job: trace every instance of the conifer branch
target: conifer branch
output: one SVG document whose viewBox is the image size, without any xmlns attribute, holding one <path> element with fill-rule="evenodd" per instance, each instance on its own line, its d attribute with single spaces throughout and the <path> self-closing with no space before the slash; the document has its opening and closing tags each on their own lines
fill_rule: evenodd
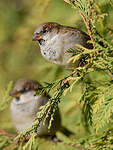
<svg viewBox="0 0 113 150">
<path fill-rule="evenodd" d="M 97 29 L 96 31 L 95 21 L 93 17 L 93 6 L 94 0 L 63 0 L 68 3 L 75 9 L 77 9 L 86 27 L 91 40 L 90 42 L 94 45 L 94 48 L 91 50 L 85 48 L 79 45 L 77 50 L 71 49 L 67 51 L 73 54 L 72 58 L 68 61 L 72 61 L 73 63 L 77 62 L 77 65 L 73 72 L 67 76 L 52 83 L 46 83 L 40 91 L 36 93 L 38 95 L 46 92 L 48 93 L 53 92 L 53 95 L 46 104 L 47 105 L 42 106 L 36 117 L 35 121 L 32 126 L 26 129 L 16 137 L 16 141 L 18 139 L 24 138 L 30 134 L 30 140 L 24 145 L 24 149 L 28 148 L 32 149 L 32 146 L 35 142 L 35 136 L 36 138 L 38 128 L 41 122 L 45 122 L 48 117 L 52 118 L 50 119 L 49 128 L 50 128 L 53 120 L 54 112 L 56 111 L 61 100 L 61 97 L 69 91 L 71 92 L 73 87 L 80 81 L 84 86 L 84 90 L 81 97 L 80 102 L 82 106 L 82 111 L 84 119 L 84 123 L 88 129 L 92 128 L 93 132 L 92 131 L 90 136 L 83 139 L 83 142 L 80 142 L 80 147 L 74 143 L 70 143 L 70 145 L 81 150 L 83 145 L 85 150 L 85 145 L 82 143 L 86 143 L 86 145 L 89 145 L 88 149 L 102 149 L 103 147 L 107 148 L 111 148 L 112 143 L 113 139 L 112 133 L 112 129 L 108 128 L 103 135 L 99 135 L 98 131 L 100 131 L 103 127 L 109 125 L 113 123 L 112 115 L 113 111 L 113 85 L 112 87 L 113 81 L 113 46 L 98 34 Z M 88 75 L 96 71 L 101 72 L 106 72 L 109 77 L 106 82 L 100 82 L 102 81 L 97 82 L 89 81 L 88 79 Z M 0 105 L 0 111 L 3 108 L 4 104 Z M 5 98 L 9 100 L 6 91 Z M 10 89 L 8 92 L 9 93 Z"/>
</svg>

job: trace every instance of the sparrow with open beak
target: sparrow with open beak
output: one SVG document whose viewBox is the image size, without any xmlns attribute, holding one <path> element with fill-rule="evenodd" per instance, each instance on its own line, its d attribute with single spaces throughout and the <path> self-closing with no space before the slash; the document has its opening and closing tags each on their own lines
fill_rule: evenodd
<svg viewBox="0 0 113 150">
<path fill-rule="evenodd" d="M 26 78 L 18 80 L 15 84 L 14 87 L 10 94 L 13 98 L 13 99 L 10 106 L 12 120 L 18 132 L 20 132 L 24 130 L 26 128 L 32 125 L 32 124 L 35 119 L 37 112 L 41 111 L 40 110 L 40 106 L 41 106 L 45 105 L 48 101 L 50 97 L 47 94 L 47 93 L 40 95 L 35 95 L 38 90 L 42 88 L 42 87 L 37 81 L 33 80 L 25 79 Z M 49 120 L 50 122 L 50 117 L 47 118 L 44 125 L 42 122 L 41 122 L 37 132 L 38 137 L 39 136 L 43 136 L 47 135 L 54 136 L 57 130 L 61 131 L 61 132 L 67 136 L 69 136 L 73 134 L 73 133 L 61 125 L 61 115 L 60 117 L 59 109 L 57 109 L 54 115 L 54 116 L 51 127 L 48 131 Z"/>
<path fill-rule="evenodd" d="M 60 25 L 60 24 L 52 22 L 48 22 L 42 24 L 37 27 L 32 38 L 33 41 L 37 41 L 40 47 L 42 56 L 47 60 L 55 64 L 63 66 L 67 68 L 72 65 L 67 64 L 68 59 L 73 55 L 71 54 L 66 52 L 67 50 L 71 48 L 76 50 L 78 44 L 81 45 L 86 48 L 91 49 L 93 48 L 93 45 L 90 43 L 88 43 L 88 39 L 89 41 L 90 39 L 89 35 L 88 35 L 82 31 L 81 31 L 78 29 L 72 27 Z"/>
</svg>

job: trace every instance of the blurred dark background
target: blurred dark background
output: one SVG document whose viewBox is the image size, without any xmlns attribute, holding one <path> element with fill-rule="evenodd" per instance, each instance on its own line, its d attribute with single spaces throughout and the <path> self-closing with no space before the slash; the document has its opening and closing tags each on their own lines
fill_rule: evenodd
<svg viewBox="0 0 113 150">
<path fill-rule="evenodd" d="M 76 27 L 86 32 L 87 32 L 84 24 L 77 11 L 70 6 L 62 0 L 31 0 L 33 1 L 27 0 L 0 0 L 0 90 L 6 87 L 10 81 L 15 81 L 20 78 L 26 77 L 32 79 L 38 80 L 42 83 L 46 81 L 47 82 L 51 82 L 64 77 L 71 72 L 66 70 L 48 62 L 43 58 L 41 54 L 37 43 L 32 41 L 32 37 L 33 33 L 36 28 L 40 23 L 52 21 L 53 22 L 57 22 L 61 24 Z M 62 113 L 63 123 L 65 125 L 76 133 L 77 138 L 86 133 L 81 123 L 81 118 L 80 105 L 78 104 L 81 94 L 82 88 L 79 83 L 73 90 L 71 94 L 70 93 L 62 99 L 62 101 L 60 105 L 60 109 Z M 113 11 L 112 4 L 107 0 L 103 0 L 99 1 L 95 0 L 95 7 L 98 13 L 98 17 L 100 14 L 100 18 L 97 17 L 97 29 L 100 34 L 111 43 L 112 39 L 112 35 L 110 31 L 113 31 Z M 13 127 L 10 119 L 9 110 L 5 110 L 1 115 L 0 126 L 9 130 L 13 131 Z M 100 74 L 95 78 L 101 79 L 102 78 Z"/>
</svg>

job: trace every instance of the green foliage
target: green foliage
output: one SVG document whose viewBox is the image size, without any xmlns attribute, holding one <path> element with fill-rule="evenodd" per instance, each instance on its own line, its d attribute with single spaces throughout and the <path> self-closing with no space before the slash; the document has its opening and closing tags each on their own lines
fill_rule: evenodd
<svg viewBox="0 0 113 150">
<path fill-rule="evenodd" d="M 112 117 L 111 119 L 113 111 L 112 109 L 113 103 L 113 86 L 111 82 L 111 84 L 109 83 L 104 83 L 104 85 L 103 86 L 99 86 L 97 89 L 97 91 L 99 94 L 98 93 L 98 98 L 95 103 L 93 107 L 94 107 L 93 109 L 94 115 L 93 113 L 94 127 L 96 130 L 96 131 L 100 130 L 98 129 L 104 126 L 110 122 L 112 122 Z"/>
<path fill-rule="evenodd" d="M 1 136 L 0 139 L 0 149 L 2 149 L 6 147 L 11 144 L 11 139 L 9 137 L 5 136 Z"/>
<path fill-rule="evenodd" d="M 11 100 L 11 96 L 10 98 L 9 95 L 12 89 L 13 83 L 14 82 L 10 82 L 8 85 L 7 89 L 2 90 L 0 94 L 0 111 L 3 111 L 5 108 L 6 110 L 6 108 Z"/>
<path fill-rule="evenodd" d="M 78 9 L 81 16 L 87 28 L 93 44 L 94 46 L 93 50 L 89 50 L 79 46 L 80 48 L 75 54 L 74 50 L 70 50 L 67 52 L 74 52 L 73 54 L 74 56 L 68 61 L 73 61 L 73 63 L 77 61 L 78 61 L 78 64 L 76 70 L 72 72 L 72 74 L 59 81 L 58 80 L 57 89 L 55 83 L 47 83 L 47 84 L 46 88 L 44 87 L 42 91 L 44 92 L 44 89 L 47 89 L 49 93 L 52 87 L 56 88 L 54 95 L 46 105 L 42 107 L 40 112 L 37 115 L 36 121 L 30 130 L 27 131 L 27 132 L 23 134 L 25 135 L 32 132 L 30 131 L 37 131 L 37 129 L 40 123 L 45 116 L 45 120 L 49 115 L 52 116 L 51 111 L 52 110 L 57 109 L 58 104 L 62 95 L 65 90 L 65 94 L 71 88 L 79 81 L 81 80 L 85 87 L 85 89 L 81 98 L 81 101 L 83 104 L 82 112 L 84 116 L 84 120 L 85 124 L 86 127 L 91 126 L 96 129 L 96 132 L 105 125 L 105 124 L 110 122 L 112 113 L 113 102 L 113 88 L 111 84 L 112 84 L 113 70 L 112 71 L 113 65 L 113 61 L 112 56 L 113 48 L 108 42 L 103 39 L 98 35 L 96 35 L 97 33 L 92 16 L 92 5 L 93 5 L 92 1 L 81 1 L 76 1 L 76 3 L 71 1 L 69 1 L 72 5 Z M 100 71 L 105 70 L 109 73 L 110 79 L 111 80 L 107 81 L 106 86 L 99 82 L 97 86 L 93 83 L 88 82 L 87 79 L 88 74 L 97 70 Z M 50 126 L 53 119 L 53 117 L 51 117 L 50 124 Z M 20 136 L 18 137 L 24 136 L 20 134 Z M 80 62 L 83 60 L 85 62 Z"/>
<path fill-rule="evenodd" d="M 22 26 L 19 27 L 18 22 L 15 26 L 14 31 L 8 33 L 10 39 L 10 37 L 12 32 L 14 34 L 13 38 L 19 40 L 19 43 L 15 39 L 14 46 L 9 47 L 16 50 L 16 52 L 10 54 L 11 57 L 7 56 L 12 67 L 12 71 L 15 71 L 14 66 L 16 61 L 18 69 L 26 65 L 26 72 L 22 72 L 24 76 L 28 74 L 33 77 L 33 75 L 28 73 L 34 71 L 35 76 L 42 80 L 41 75 L 45 80 L 46 82 L 37 94 L 41 94 L 46 92 L 52 95 L 48 102 L 45 106 L 41 107 L 40 111 L 37 115 L 35 121 L 32 126 L 26 129 L 15 138 L 17 139 L 23 139 L 27 135 L 32 135 L 29 141 L 19 147 L 16 145 L 19 149 L 38 149 L 33 147 L 37 142 L 40 147 L 40 139 L 36 140 L 36 132 L 39 126 L 41 121 L 44 123 L 48 116 L 51 116 L 49 127 L 50 129 L 52 123 L 55 110 L 57 109 L 60 102 L 64 104 L 62 108 L 65 113 L 65 107 L 67 103 L 68 107 L 68 110 L 66 110 L 66 114 L 64 116 L 69 124 L 73 121 L 74 123 L 75 115 L 77 113 L 73 113 L 73 105 L 74 107 L 74 112 L 76 112 L 74 104 L 76 99 L 77 103 L 80 105 L 82 117 L 78 120 L 79 129 L 77 137 L 76 136 L 71 139 L 66 140 L 64 137 L 64 141 L 61 146 L 67 144 L 71 150 L 74 148 L 78 149 L 82 149 L 108 150 L 113 149 L 113 138 L 112 134 L 113 116 L 112 117 L 113 111 L 113 53 L 112 38 L 111 38 L 113 34 L 112 29 L 112 25 L 109 14 L 111 10 L 111 1 L 105 2 L 106 1 L 99 2 L 95 0 L 63 0 L 74 8 L 78 12 L 81 17 L 81 19 L 84 24 L 91 39 L 89 42 L 93 44 L 94 48 L 91 50 L 85 48 L 79 45 L 77 51 L 70 49 L 66 51 L 73 54 L 73 55 L 69 62 L 71 61 L 76 64 L 76 68 L 73 68 L 73 71 L 67 73 L 54 66 L 52 69 L 52 65 L 47 63 L 47 62 L 43 65 L 42 59 L 41 61 L 38 53 L 39 60 L 35 59 L 32 61 L 30 57 L 27 63 L 26 56 L 28 57 L 29 55 L 35 58 L 35 53 L 33 54 L 31 53 L 31 49 L 34 48 L 29 42 L 29 36 L 32 36 L 27 33 L 31 33 L 35 25 L 37 25 L 37 18 L 39 19 L 38 23 L 44 20 L 43 18 L 46 16 L 46 9 L 49 5 L 51 1 L 47 0 L 44 4 L 41 1 L 37 2 L 34 0 L 35 6 L 28 3 L 26 3 L 30 9 L 27 9 L 22 18 L 20 17 L 20 22 L 22 22 Z M 11 100 L 8 96 L 12 86 L 12 83 L 10 83 L 7 89 L 1 97 L 0 106 L 0 110 L 6 109 L 7 103 Z M 0 139 L 2 144 L 1 148 L 6 147 L 13 143 L 12 139 L 11 142 L 6 136 L 6 141 L 4 138 Z M 75 87 L 80 87 L 79 98 L 75 98 L 77 94 L 75 91 Z M 10 59 L 16 55 L 23 60 L 20 64 L 19 58 L 17 61 Z M 69 120 L 67 116 L 67 112 L 72 113 L 74 117 Z M 82 129 L 81 124 L 85 127 L 86 131 L 85 137 L 83 134 L 84 131 Z M 21 72 L 17 71 L 17 77 L 21 77 Z M 2 70 L 7 67 L 5 61 L 4 64 Z M 67 95 L 68 100 L 66 103 L 65 101 Z M 2 39 L 2 41 L 7 41 L 7 37 L 6 39 Z M 105 9 L 109 5 L 109 10 Z M 19 12 L 24 12 L 20 8 Z M 47 79 L 45 76 L 45 71 L 47 74 Z M 39 5 L 40 10 L 36 9 Z M 39 73 L 35 72 L 37 67 L 38 72 Z M 57 149 L 57 146 L 54 146 L 54 149 Z M 51 74 L 47 73 L 51 70 Z M 15 29 L 18 32 L 14 33 Z M 27 16 L 26 12 L 29 12 Z M 24 17 L 26 18 L 24 23 Z M 75 22 L 80 22 L 79 18 L 78 21 Z M 78 27 L 82 26 L 78 24 Z M 82 132 L 82 136 L 78 135 L 81 134 Z M 24 50 L 27 49 L 27 52 Z M 54 73 L 58 73 L 57 75 Z M 76 128 L 77 131 L 77 125 Z"/>
</svg>

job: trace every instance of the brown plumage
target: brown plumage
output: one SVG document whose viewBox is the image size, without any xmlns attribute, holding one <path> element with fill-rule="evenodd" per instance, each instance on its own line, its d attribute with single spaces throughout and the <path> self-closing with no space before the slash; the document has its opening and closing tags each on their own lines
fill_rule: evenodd
<svg viewBox="0 0 113 150">
<path fill-rule="evenodd" d="M 42 86 L 35 80 L 29 80 L 25 78 L 23 78 L 19 80 L 15 83 L 14 87 L 15 88 L 11 91 L 10 96 L 15 96 L 18 92 L 23 93 L 24 92 L 31 91 L 33 91 L 31 90 L 36 91 L 42 88 Z"/>
<path fill-rule="evenodd" d="M 76 50 L 78 44 L 81 45 L 86 48 L 91 49 L 93 48 L 93 45 L 90 43 L 87 42 L 90 40 L 90 36 L 88 35 L 84 32 L 76 28 L 71 27 L 67 26 L 64 26 L 57 23 L 51 22 L 47 22 L 49 23 L 44 23 L 38 26 L 34 33 L 33 38 L 31 38 L 35 41 L 38 41 L 41 51 L 43 57 L 49 61 L 56 64 L 66 67 L 70 65 L 67 64 L 68 59 L 73 55 L 71 54 L 66 52 L 67 50 L 71 48 Z"/>
</svg>

